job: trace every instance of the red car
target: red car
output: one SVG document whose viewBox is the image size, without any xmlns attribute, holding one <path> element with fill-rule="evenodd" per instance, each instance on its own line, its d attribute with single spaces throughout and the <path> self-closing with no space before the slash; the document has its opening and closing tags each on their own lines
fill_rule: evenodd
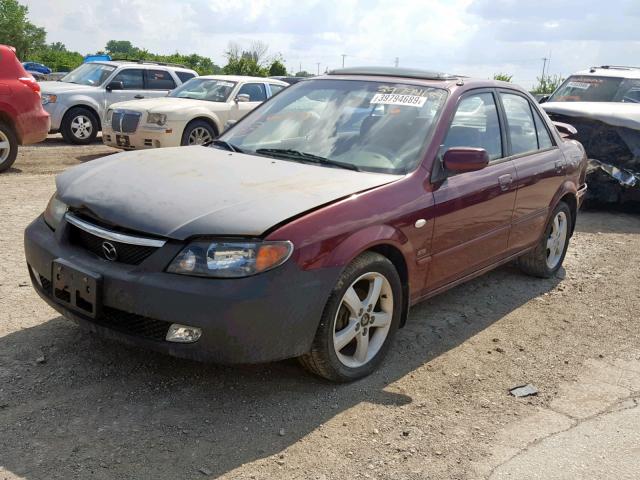
<svg viewBox="0 0 640 480">
<path fill-rule="evenodd" d="M 50 123 L 49 114 L 42 108 L 40 94 L 40 86 L 30 74 L 26 71 L 18 60 L 12 48 L 5 45 L 0 45 L 0 172 L 7 170 L 15 161 L 19 145 L 33 144 L 44 140 L 49 130 Z"/>
<path fill-rule="evenodd" d="M 299 356 L 304 367 L 332 381 L 350 381 L 373 372 L 390 347 L 396 330 L 407 322 L 411 305 L 514 259 L 526 273 L 540 277 L 552 277 L 562 265 L 585 189 L 586 154 L 579 142 L 565 140 L 527 92 L 512 84 L 394 68 L 342 70 L 294 84 L 253 111 L 211 145 L 128 152 L 76 166 L 57 177 L 57 190 L 46 211 L 25 230 L 25 254 L 35 289 L 52 307 L 91 331 L 129 343 L 188 358 L 231 363 L 264 362 Z"/>
</svg>

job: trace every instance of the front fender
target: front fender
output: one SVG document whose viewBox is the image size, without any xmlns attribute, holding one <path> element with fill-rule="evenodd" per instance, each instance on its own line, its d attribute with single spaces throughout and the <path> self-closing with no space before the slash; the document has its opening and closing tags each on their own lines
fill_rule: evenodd
<svg viewBox="0 0 640 480">
<path fill-rule="evenodd" d="M 223 129 L 223 125 L 221 121 L 218 116 L 210 111 L 202 109 L 198 109 L 189 111 L 189 116 L 185 118 L 184 124 L 185 128 L 191 121 L 201 118 L 205 118 L 213 123 L 216 127 L 218 134 L 222 133 Z"/>
<path fill-rule="evenodd" d="M 98 120 L 102 123 L 104 113 L 102 107 L 98 101 L 91 97 L 84 94 L 71 94 L 63 99 L 61 103 L 65 106 L 64 110 L 61 116 L 63 117 L 69 109 L 81 106 L 88 107 L 95 111 L 98 117 Z"/>
</svg>

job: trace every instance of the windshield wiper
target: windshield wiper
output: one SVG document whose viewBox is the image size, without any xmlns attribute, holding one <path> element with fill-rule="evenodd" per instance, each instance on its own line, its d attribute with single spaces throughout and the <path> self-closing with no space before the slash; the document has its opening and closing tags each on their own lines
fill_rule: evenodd
<svg viewBox="0 0 640 480">
<path fill-rule="evenodd" d="M 257 149 L 255 153 L 287 159 L 299 160 L 322 165 L 334 166 L 337 167 L 357 171 L 362 171 L 358 167 L 352 164 L 334 160 L 308 153 L 290 149 L 260 148 L 262 149 Z"/>
<path fill-rule="evenodd" d="M 227 150 L 238 153 L 244 153 L 244 151 L 240 148 L 226 141 L 216 139 L 218 140 L 213 140 L 210 142 L 208 142 L 204 145 L 211 145 L 220 146 L 226 149 Z"/>
</svg>

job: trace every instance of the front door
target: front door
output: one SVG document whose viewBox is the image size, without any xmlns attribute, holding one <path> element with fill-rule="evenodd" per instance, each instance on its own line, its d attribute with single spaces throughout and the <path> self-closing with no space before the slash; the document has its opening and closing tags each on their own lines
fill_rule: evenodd
<svg viewBox="0 0 640 480">
<path fill-rule="evenodd" d="M 505 157 L 503 129 L 499 118 L 495 91 L 487 90 L 471 91 L 461 98 L 449 130 L 441 149 L 442 154 L 452 147 L 473 147 L 485 149 L 489 153 L 490 164 L 480 171 L 450 174 L 434 189 L 435 212 L 431 262 L 427 280 L 427 290 L 433 290 L 502 259 L 506 254 L 515 199 L 515 168 L 513 162 Z"/>
<path fill-rule="evenodd" d="M 106 108 L 115 103 L 130 100 L 137 98 L 144 98 L 145 94 L 144 81 L 144 69 L 128 68 L 120 71 L 115 76 L 110 82 L 122 82 L 123 86 L 123 90 L 114 90 L 106 92 Z"/>
<path fill-rule="evenodd" d="M 230 118 L 233 120 L 238 120 L 255 108 L 267 99 L 266 89 L 264 83 L 247 83 L 242 85 L 236 95 L 236 99 L 240 95 L 249 95 L 249 101 L 237 101 L 230 111 Z"/>
</svg>

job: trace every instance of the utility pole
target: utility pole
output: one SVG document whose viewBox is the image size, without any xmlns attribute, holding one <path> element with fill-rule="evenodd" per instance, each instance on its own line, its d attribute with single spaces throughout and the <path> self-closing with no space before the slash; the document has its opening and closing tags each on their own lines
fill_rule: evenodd
<svg viewBox="0 0 640 480">
<path fill-rule="evenodd" d="M 342 58 L 342 68 L 344 68 L 345 64 L 345 57 L 348 55 L 344 54 L 341 54 Z"/>
<path fill-rule="evenodd" d="M 300 61 L 299 68 L 299 72 L 302 72 L 302 65 Z"/>
<path fill-rule="evenodd" d="M 319 77 L 320 73 L 320 64 L 322 63 L 318 62 L 317 63 L 317 74 Z"/>
<path fill-rule="evenodd" d="M 544 57 L 542 58 L 543 62 L 543 67 L 542 72 L 541 83 L 544 83 L 545 73 L 546 66 L 549 59 L 546 57 Z"/>
<path fill-rule="evenodd" d="M 399 57 L 395 57 L 395 61 L 394 63 L 396 68 L 398 68 L 399 64 Z"/>
</svg>

